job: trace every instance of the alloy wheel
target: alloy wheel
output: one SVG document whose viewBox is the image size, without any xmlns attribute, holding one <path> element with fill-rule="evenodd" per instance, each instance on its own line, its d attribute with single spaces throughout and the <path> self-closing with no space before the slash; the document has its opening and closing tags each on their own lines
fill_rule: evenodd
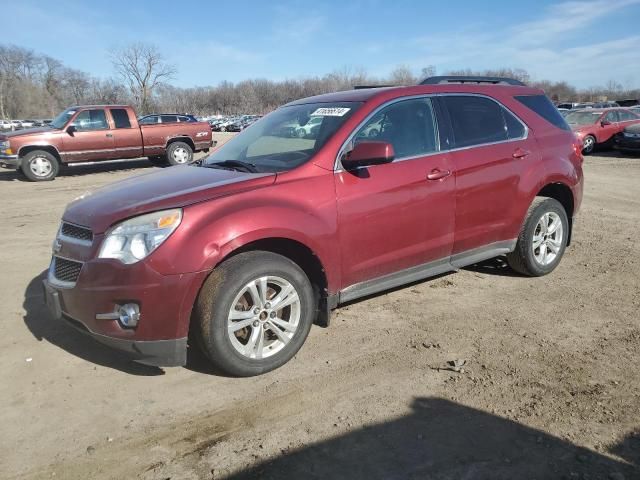
<svg viewBox="0 0 640 480">
<path fill-rule="evenodd" d="M 563 227 L 562 220 L 558 214 L 554 212 L 545 212 L 539 220 L 534 231 L 532 246 L 534 258 L 541 265 L 546 266 L 555 261 L 562 247 L 563 237 Z"/>
</svg>

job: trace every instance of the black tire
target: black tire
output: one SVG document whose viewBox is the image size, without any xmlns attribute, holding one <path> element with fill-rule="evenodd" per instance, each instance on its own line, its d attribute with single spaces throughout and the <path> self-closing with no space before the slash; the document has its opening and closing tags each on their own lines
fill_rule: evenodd
<svg viewBox="0 0 640 480">
<path fill-rule="evenodd" d="M 199 329 L 196 334 L 201 347 L 208 359 L 222 372 L 232 376 L 245 377 L 259 375 L 278 368 L 290 360 L 302 346 L 307 337 L 311 327 L 316 309 L 314 292 L 308 278 L 300 267 L 286 257 L 266 251 L 254 251 L 236 255 L 220 265 L 209 275 L 199 294 L 194 307 L 194 326 Z M 240 353 L 233 344 L 228 334 L 228 322 L 229 312 L 236 307 L 232 304 L 247 283 L 264 276 L 274 276 L 282 278 L 295 288 L 298 295 L 300 315 L 298 325 L 291 338 L 280 351 L 266 358 L 250 358 Z M 238 332 L 248 337 L 253 333 L 254 327 L 250 326 Z"/>
<path fill-rule="evenodd" d="M 592 135 L 587 135 L 583 140 L 583 148 L 582 153 L 586 155 L 593 153 L 595 149 L 597 142 L 596 138 Z"/>
<path fill-rule="evenodd" d="M 51 181 L 56 177 L 60 169 L 60 165 L 56 157 L 47 151 L 41 150 L 35 150 L 26 154 L 21 160 L 21 169 L 24 175 L 31 181 Z M 38 164 L 46 167 L 38 168 Z M 38 174 L 39 169 L 42 173 Z"/>
<path fill-rule="evenodd" d="M 560 262 L 566 248 L 570 225 L 564 207 L 555 199 L 544 197 L 536 197 L 529 208 L 526 217 L 518 237 L 515 250 L 507 255 L 508 262 L 512 269 L 522 274 L 530 276 L 543 276 L 554 270 Z M 534 235 L 539 232 L 538 225 L 544 214 L 555 214 L 561 222 L 562 232 L 555 240 L 559 243 L 559 247 L 553 259 L 546 264 L 540 262 L 534 254 Z M 538 235 L 544 238 L 543 244 L 547 241 L 547 235 Z M 545 246 L 545 250 L 550 247 Z M 536 251 L 540 252 L 539 247 Z"/>
<path fill-rule="evenodd" d="M 162 156 L 151 156 L 147 159 L 155 166 L 156 166 L 160 167 L 168 165 L 168 162 L 166 157 Z"/>
<path fill-rule="evenodd" d="M 167 161 L 170 165 L 183 165 L 191 163 L 193 160 L 193 150 L 188 144 L 184 142 L 177 141 L 172 143 L 168 146 L 166 155 Z M 183 160 L 179 160 L 177 157 L 178 152 L 183 152 L 186 156 Z"/>
</svg>

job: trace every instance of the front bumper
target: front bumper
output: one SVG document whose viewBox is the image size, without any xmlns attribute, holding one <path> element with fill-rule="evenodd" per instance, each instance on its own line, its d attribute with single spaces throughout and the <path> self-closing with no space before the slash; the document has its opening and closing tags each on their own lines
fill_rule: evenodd
<svg viewBox="0 0 640 480">
<path fill-rule="evenodd" d="M 12 155 L 0 154 L 0 167 L 14 169 L 18 169 L 20 166 L 20 158 L 16 155 Z"/>
<path fill-rule="evenodd" d="M 84 262 L 75 283 L 60 282 L 55 276 L 52 262 L 48 277 L 43 283 L 45 302 L 54 317 L 65 321 L 80 331 L 89 335 L 99 342 L 122 352 L 130 359 L 144 364 L 156 366 L 181 366 L 186 364 L 187 342 L 190 315 L 202 278 L 202 274 L 161 275 L 143 262 L 133 265 L 123 265 L 116 261 L 95 260 Z M 105 318 L 105 314 L 113 313 L 119 305 L 132 302 L 138 304 L 140 309 L 140 320 L 136 328 L 124 328 L 116 318 Z"/>
</svg>

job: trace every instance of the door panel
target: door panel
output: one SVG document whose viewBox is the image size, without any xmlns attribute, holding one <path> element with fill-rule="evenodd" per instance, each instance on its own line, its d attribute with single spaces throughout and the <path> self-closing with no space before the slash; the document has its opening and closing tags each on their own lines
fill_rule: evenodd
<svg viewBox="0 0 640 480">
<path fill-rule="evenodd" d="M 506 233 L 517 219 L 511 217 L 513 202 L 518 195 L 519 180 L 522 174 L 538 161 L 538 150 L 535 145 L 535 140 L 531 139 L 499 143 L 494 145 L 474 147 L 469 149 L 452 152 L 452 160 L 456 174 L 456 228 L 453 252 L 455 254 L 490 244 L 497 241 L 508 240 Z M 530 154 L 518 158 L 512 156 L 519 150 Z"/>
<path fill-rule="evenodd" d="M 336 172 L 336 187 L 340 244 L 343 266 L 343 287 L 439 259 L 450 256 L 453 239 L 455 202 L 453 176 L 428 181 L 427 176 L 433 169 L 452 170 L 448 154 L 441 153 L 429 156 L 361 169 L 355 172 Z"/>
<path fill-rule="evenodd" d="M 109 159 L 115 158 L 115 154 L 113 134 L 107 121 L 104 109 L 97 109 L 95 110 L 85 110 L 78 113 L 70 123 L 77 129 L 72 133 L 67 133 L 63 136 L 62 149 L 61 153 L 67 162 Z"/>
</svg>

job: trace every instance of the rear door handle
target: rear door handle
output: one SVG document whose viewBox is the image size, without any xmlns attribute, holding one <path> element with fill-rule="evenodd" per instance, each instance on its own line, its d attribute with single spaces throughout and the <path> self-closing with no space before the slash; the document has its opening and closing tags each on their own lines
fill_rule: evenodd
<svg viewBox="0 0 640 480">
<path fill-rule="evenodd" d="M 526 157 L 526 156 L 530 155 L 531 152 L 527 150 L 524 150 L 520 148 L 518 148 L 513 152 L 512 156 L 517 159 Z"/>
<path fill-rule="evenodd" d="M 451 171 L 449 170 L 441 170 L 436 168 L 431 171 L 427 176 L 428 181 L 429 180 L 438 180 L 442 179 L 451 175 Z"/>
<path fill-rule="evenodd" d="M 113 134 L 109 133 L 108 134 L 107 132 L 106 137 L 111 138 L 113 137 Z"/>
</svg>

